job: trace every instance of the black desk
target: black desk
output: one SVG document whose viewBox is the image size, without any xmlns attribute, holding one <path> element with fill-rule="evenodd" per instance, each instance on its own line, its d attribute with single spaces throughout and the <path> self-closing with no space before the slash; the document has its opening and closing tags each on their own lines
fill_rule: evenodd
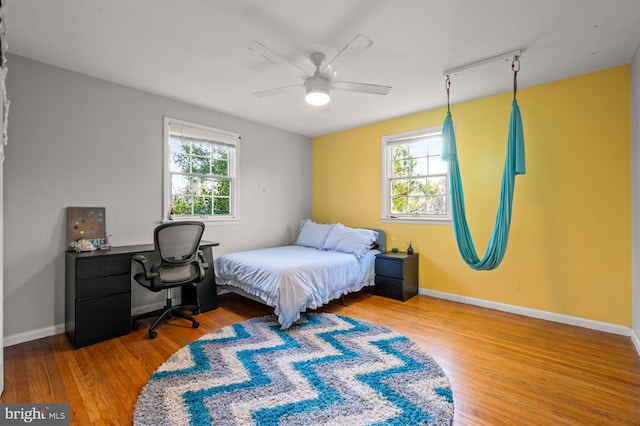
<svg viewBox="0 0 640 426">
<path fill-rule="evenodd" d="M 65 317 L 65 331 L 75 349 L 129 333 L 131 329 L 131 257 L 135 254 L 151 255 L 154 250 L 153 244 L 138 245 L 115 247 L 107 251 L 98 250 L 90 252 L 66 252 L 65 258 L 66 278 Z M 209 264 L 204 281 L 196 286 L 183 286 L 182 291 L 182 299 L 184 304 L 196 304 L 200 306 L 200 311 L 205 312 L 219 307 L 214 274 L 212 248 L 220 244 L 215 242 L 202 241 L 200 247 L 203 252 L 205 261 Z"/>
</svg>

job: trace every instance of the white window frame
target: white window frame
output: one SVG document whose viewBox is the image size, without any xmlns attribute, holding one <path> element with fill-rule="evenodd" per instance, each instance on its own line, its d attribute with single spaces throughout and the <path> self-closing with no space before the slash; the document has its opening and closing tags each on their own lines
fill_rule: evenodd
<svg viewBox="0 0 640 426">
<path fill-rule="evenodd" d="M 421 139 L 437 137 L 441 138 L 442 134 L 443 126 L 436 126 L 427 128 L 396 134 L 381 137 L 381 175 L 382 179 L 381 186 L 381 221 L 387 223 L 423 223 L 446 225 L 452 224 L 451 209 L 451 200 L 449 184 L 449 166 L 447 170 L 446 182 L 447 188 L 446 194 L 447 200 L 447 215 L 430 215 L 426 214 L 406 215 L 396 215 L 391 213 L 391 205 L 390 201 L 391 193 L 391 181 L 393 167 L 392 146 L 404 142 Z"/>
<path fill-rule="evenodd" d="M 239 162 L 240 140 L 241 138 L 239 134 L 165 116 L 164 118 L 163 149 L 163 214 L 162 221 L 173 220 L 197 220 L 220 224 L 237 223 L 240 219 L 238 198 L 240 185 L 239 180 L 238 166 Z M 171 153 L 170 150 L 170 127 L 173 125 L 195 130 L 207 134 L 207 138 L 211 138 L 211 143 L 219 143 L 231 147 L 229 158 L 229 178 L 231 179 L 230 198 L 230 215 L 219 216 L 211 215 L 194 215 L 175 217 L 169 217 L 172 209 L 172 190 L 170 164 Z"/>
</svg>

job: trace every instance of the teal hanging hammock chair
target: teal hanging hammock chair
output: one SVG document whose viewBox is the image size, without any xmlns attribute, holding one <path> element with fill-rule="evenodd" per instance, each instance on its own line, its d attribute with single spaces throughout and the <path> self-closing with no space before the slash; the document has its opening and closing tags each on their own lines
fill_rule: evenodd
<svg viewBox="0 0 640 426">
<path fill-rule="evenodd" d="M 448 108 L 443 127 L 443 144 L 442 159 L 449 163 L 449 183 L 452 205 L 452 219 L 454 231 L 460 253 L 465 262 L 474 270 L 491 270 L 498 267 L 505 255 L 511 221 L 515 176 L 521 174 L 525 174 L 524 139 L 522 121 L 519 107 L 516 100 L 517 82 L 517 73 L 519 69 L 519 60 L 516 56 L 511 64 L 514 72 L 514 96 L 512 104 L 507 146 L 507 152 L 503 171 L 499 205 L 494 227 L 490 237 L 486 251 L 482 260 L 478 256 L 468 226 L 466 216 L 462 183 L 457 155 L 455 134 L 449 102 L 450 79 L 447 75 L 446 85 Z"/>
</svg>

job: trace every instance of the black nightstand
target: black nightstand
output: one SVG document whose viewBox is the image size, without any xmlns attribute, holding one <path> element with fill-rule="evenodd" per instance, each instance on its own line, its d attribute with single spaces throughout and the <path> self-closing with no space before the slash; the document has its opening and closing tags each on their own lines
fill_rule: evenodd
<svg viewBox="0 0 640 426">
<path fill-rule="evenodd" d="M 377 254 L 375 262 L 375 285 L 377 293 L 383 296 L 405 301 L 418 293 L 418 254 L 414 253 L 410 255 L 402 252 L 395 253 L 391 252 Z"/>
</svg>

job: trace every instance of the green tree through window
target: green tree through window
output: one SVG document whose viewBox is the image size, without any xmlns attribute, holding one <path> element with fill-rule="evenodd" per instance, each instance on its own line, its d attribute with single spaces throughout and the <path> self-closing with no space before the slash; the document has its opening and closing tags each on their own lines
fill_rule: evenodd
<svg viewBox="0 0 640 426">
<path fill-rule="evenodd" d="M 383 194 L 387 204 L 383 208 L 383 216 L 392 218 L 433 219 L 441 220 L 449 218 L 448 206 L 447 181 L 448 165 L 440 159 L 442 146 L 441 129 L 426 129 L 405 134 L 387 136 L 383 138 L 384 154 L 384 177 L 387 186 Z"/>
<path fill-rule="evenodd" d="M 169 122 L 169 152 L 168 165 L 171 203 L 170 208 L 173 213 L 174 217 L 186 217 L 190 216 L 207 217 L 230 217 L 234 216 L 233 207 L 235 167 L 234 163 L 236 145 L 232 143 L 220 142 L 216 141 L 217 134 L 214 129 L 210 132 L 201 128 L 190 128 L 180 124 L 174 125 Z M 222 139 L 229 137 L 224 134 L 220 134 Z"/>
</svg>

